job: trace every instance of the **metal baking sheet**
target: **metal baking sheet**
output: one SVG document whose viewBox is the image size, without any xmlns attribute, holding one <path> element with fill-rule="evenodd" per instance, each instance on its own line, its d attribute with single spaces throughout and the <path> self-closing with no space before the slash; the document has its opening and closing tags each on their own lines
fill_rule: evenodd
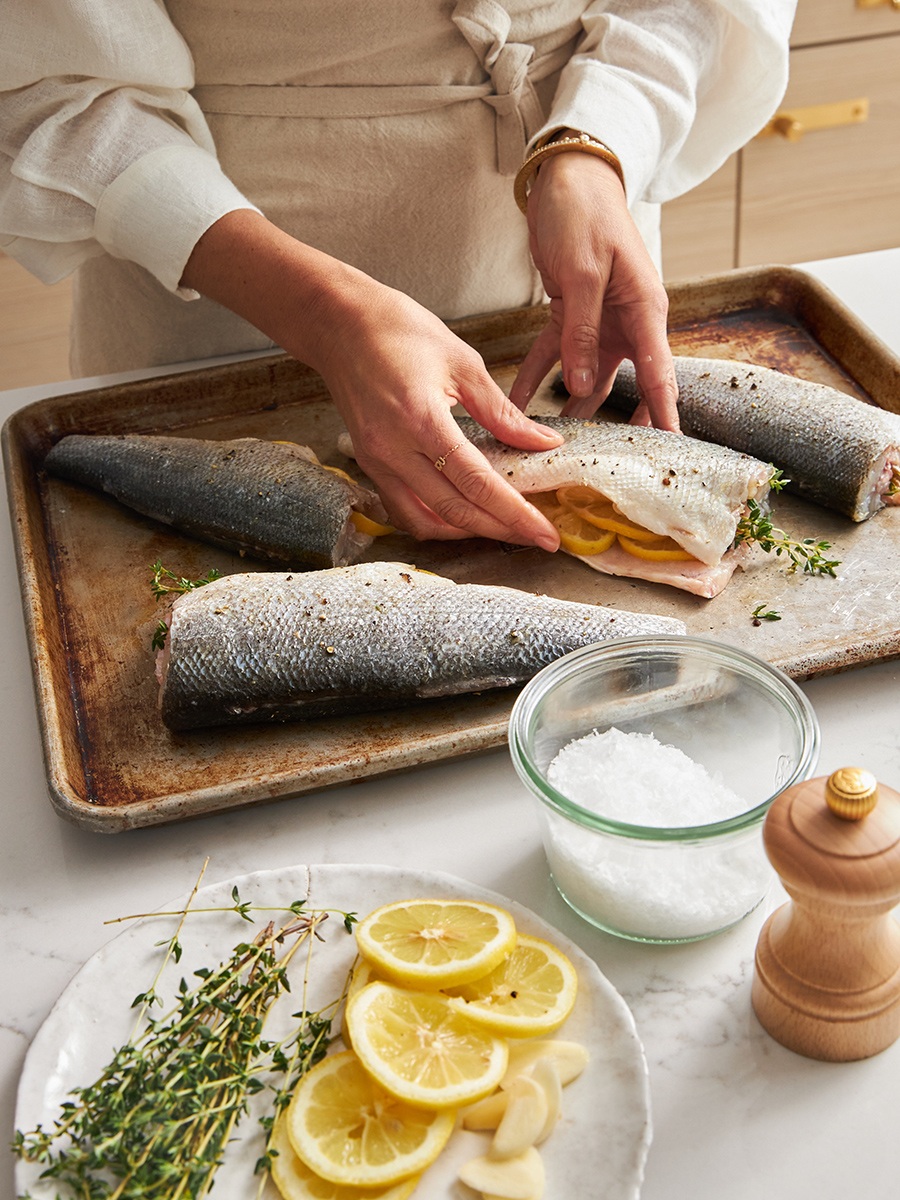
<svg viewBox="0 0 900 1200">
<path fill-rule="evenodd" d="M 117 832 L 289 797 L 504 744 L 512 692 L 482 694 L 387 712 L 276 727 L 262 726 L 173 735 L 160 723 L 150 640 L 160 612 L 149 587 L 150 565 L 157 559 L 179 574 L 196 577 L 215 567 L 223 573 L 266 568 L 172 532 L 91 491 L 46 476 L 40 467 L 51 444 L 67 433 L 162 432 L 217 438 L 252 436 L 306 442 L 327 462 L 354 470 L 336 449 L 341 423 L 317 375 L 285 356 L 279 355 L 47 399 L 14 413 L 2 430 L 8 492 L 51 800 L 62 816 L 96 832 Z M 706 601 L 666 587 L 600 575 L 566 555 L 506 547 L 488 540 L 419 544 L 399 534 L 376 541 L 371 557 L 406 561 L 464 582 L 489 582 L 683 619 L 691 632 L 747 648 L 799 679 L 900 655 L 900 512 L 887 511 L 860 525 L 783 494 L 776 501 L 777 522 L 797 536 L 829 539 L 841 564 L 835 579 L 786 574 L 783 561 L 771 558 L 736 576 L 720 597 Z M 675 352 L 744 359 L 828 383 L 885 408 L 900 408 L 900 361 L 825 288 L 795 268 L 752 268 L 676 285 L 670 291 L 670 340 Z M 455 321 L 454 328 L 480 351 L 501 385 L 508 386 L 546 314 L 539 308 Z M 754 625 L 751 611 L 762 604 L 781 613 L 781 621 Z M 535 401 L 534 412 L 559 408 L 548 387 Z"/>
</svg>

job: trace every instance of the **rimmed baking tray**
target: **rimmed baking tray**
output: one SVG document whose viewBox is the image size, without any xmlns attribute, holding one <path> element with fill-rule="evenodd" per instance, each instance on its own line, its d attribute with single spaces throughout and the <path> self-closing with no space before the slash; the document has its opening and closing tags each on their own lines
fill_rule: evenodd
<svg viewBox="0 0 900 1200">
<path fill-rule="evenodd" d="M 502 745 L 513 692 L 487 693 L 386 712 L 275 727 L 250 727 L 173 735 L 159 721 L 151 636 L 160 614 L 150 589 L 150 566 L 158 559 L 182 576 L 198 577 L 214 566 L 223 573 L 266 568 L 180 535 L 131 512 L 105 496 L 45 475 L 41 464 L 50 445 L 68 433 L 168 432 L 215 438 L 255 436 L 309 443 L 323 461 L 354 470 L 336 449 L 341 422 L 318 376 L 287 356 L 277 355 L 45 399 L 22 409 L 5 422 L 2 439 L 12 524 L 51 801 L 62 816 L 90 830 L 114 833 L 293 796 Z M 376 541 L 370 556 L 409 562 L 464 582 L 490 582 L 621 608 L 680 617 L 692 634 L 714 637 L 754 652 L 799 679 L 900 655 L 900 612 L 890 598 L 900 593 L 900 512 L 882 512 L 860 526 L 783 493 L 777 500 L 777 522 L 797 536 L 829 539 L 841 564 L 835 579 L 787 574 L 782 560 L 769 559 L 737 575 L 719 598 L 704 600 L 661 586 L 599 575 L 572 558 L 480 540 L 419 544 L 399 534 Z M 885 408 L 900 409 L 900 361 L 825 288 L 797 269 L 766 266 L 678 284 L 670 288 L 670 341 L 676 353 L 744 359 L 825 382 Z M 478 349 L 501 385 L 507 387 L 547 313 L 540 307 L 454 322 L 453 328 Z M 754 624 L 751 612 L 760 604 L 780 613 L 781 621 Z M 552 411 L 560 405 L 547 387 L 534 403 L 534 411 Z"/>
</svg>

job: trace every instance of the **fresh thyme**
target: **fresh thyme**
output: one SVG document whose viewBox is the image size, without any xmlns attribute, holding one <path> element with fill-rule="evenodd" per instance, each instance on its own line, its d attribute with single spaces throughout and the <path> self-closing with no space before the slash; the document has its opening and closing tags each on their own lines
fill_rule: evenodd
<svg viewBox="0 0 900 1200">
<path fill-rule="evenodd" d="M 764 621 L 772 622 L 781 620 L 781 614 L 775 610 L 766 608 L 765 604 L 760 604 L 752 612 L 751 619 L 754 626 L 759 626 Z"/>
<path fill-rule="evenodd" d="M 183 594 L 188 591 L 199 588 L 220 578 L 220 572 L 215 568 L 211 568 L 207 575 L 194 580 L 176 576 L 173 572 L 163 566 L 159 559 L 151 567 L 152 572 L 151 587 L 154 596 L 158 599 L 169 593 Z"/>
<path fill-rule="evenodd" d="M 151 590 L 157 599 L 172 593 L 180 595 L 203 586 L 220 578 L 220 572 L 215 568 L 211 568 L 207 574 L 195 580 L 179 577 L 158 560 L 152 565 Z M 168 623 L 161 619 L 155 627 L 150 646 L 157 651 L 164 648 L 168 633 Z"/>
<path fill-rule="evenodd" d="M 181 931 L 189 906 L 174 914 L 181 918 L 175 934 L 164 943 L 163 961 L 151 986 L 131 1003 L 139 1012 L 136 1031 L 92 1084 L 72 1090 L 51 1130 L 16 1131 L 12 1149 L 18 1158 L 44 1166 L 41 1179 L 54 1179 L 76 1200 L 199 1200 L 207 1195 L 236 1126 L 249 1109 L 250 1097 L 268 1088 L 274 1093 L 271 1115 L 260 1118 L 266 1132 L 265 1151 L 257 1163 L 261 1194 L 270 1160 L 269 1139 L 275 1117 L 287 1103 L 298 1078 L 325 1055 L 331 1039 L 331 1025 L 347 990 L 322 1009 L 310 1012 L 305 1004 L 312 946 L 329 911 L 308 909 L 302 900 L 277 910 L 291 915 L 279 925 L 271 921 L 253 940 L 239 943 L 225 962 L 193 972 L 199 982 L 192 987 L 182 978 L 174 1006 L 164 1017 L 153 1017 L 151 1010 L 162 1003 L 156 986 L 167 963 L 181 959 Z M 286 969 L 300 946 L 307 946 L 303 1007 L 293 1015 L 295 1026 L 288 1038 L 277 1042 L 262 1038 L 263 1022 L 274 1002 L 292 987 Z M 252 922 L 251 912 L 268 911 L 244 902 L 235 887 L 232 907 L 190 911 L 231 911 Z M 349 931 L 357 917 L 342 911 L 343 924 Z"/>
<path fill-rule="evenodd" d="M 840 560 L 826 558 L 825 552 L 831 548 L 831 542 L 808 538 L 799 540 L 792 538 L 783 530 L 773 525 L 771 520 L 756 501 L 751 499 L 748 503 L 748 512 L 738 522 L 734 544 L 754 542 L 764 551 L 787 557 L 790 562 L 788 573 L 793 573 L 801 566 L 804 574 L 835 576 L 835 568 L 840 565 Z"/>
</svg>

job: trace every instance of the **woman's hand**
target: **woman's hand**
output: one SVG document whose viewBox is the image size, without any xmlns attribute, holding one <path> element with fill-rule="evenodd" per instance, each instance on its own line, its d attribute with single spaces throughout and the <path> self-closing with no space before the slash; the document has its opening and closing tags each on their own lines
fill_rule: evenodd
<svg viewBox="0 0 900 1200">
<path fill-rule="evenodd" d="M 181 281 L 238 313 L 322 376 L 350 434 L 358 462 L 377 487 L 392 523 L 419 538 L 459 538 L 476 535 L 555 550 L 560 543 L 555 527 L 493 470 L 481 453 L 462 436 L 450 410 L 457 404 L 506 444 L 525 450 L 549 450 L 561 444 L 561 436 L 524 416 L 491 378 L 481 357 L 417 302 L 283 233 L 257 213 L 241 209 L 222 218 L 197 242 Z"/>
<path fill-rule="evenodd" d="M 633 360 L 643 400 L 632 422 L 678 430 L 677 387 L 666 331 L 667 297 L 657 271 L 627 209 L 624 190 L 614 170 L 601 159 L 575 150 L 550 157 L 542 163 L 530 192 L 527 212 L 532 256 L 550 300 L 550 322 L 539 335 L 522 364 L 509 397 L 522 410 L 547 374 L 560 361 L 570 398 L 562 412 L 567 415 L 591 417 L 610 393 L 619 364 L 625 357 Z"/>
</svg>

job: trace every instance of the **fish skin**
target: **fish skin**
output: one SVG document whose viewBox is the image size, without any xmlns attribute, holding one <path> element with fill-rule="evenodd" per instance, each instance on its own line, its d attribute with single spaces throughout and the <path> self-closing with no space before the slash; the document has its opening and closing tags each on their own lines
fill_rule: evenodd
<svg viewBox="0 0 900 1200">
<path fill-rule="evenodd" d="M 492 465 L 515 489 L 524 494 L 575 484 L 593 487 L 614 502 L 622 513 L 653 532 L 670 537 L 707 566 L 717 566 L 732 544 L 748 497 L 765 507 L 772 469 L 768 463 L 745 454 L 665 430 L 541 414 L 540 423 L 561 433 L 566 440 L 562 446 L 548 451 L 520 451 L 505 445 L 470 418 L 459 418 L 460 428 Z"/>
<path fill-rule="evenodd" d="M 178 597 L 172 605 L 167 642 L 157 661 L 162 720 L 173 731 L 249 722 L 299 720 L 393 707 L 425 699 L 522 684 L 544 666 L 575 648 L 611 638 L 644 633 L 684 634 L 685 624 L 673 618 L 631 613 L 488 585 L 460 584 L 403 563 L 378 562 L 297 575 L 269 572 L 228 576 Z"/>
<path fill-rule="evenodd" d="M 221 441 L 162 435 L 68 435 L 53 447 L 44 461 L 48 472 L 102 490 L 132 509 L 214 545 L 297 569 L 342 566 L 358 557 L 373 539 L 359 532 L 350 521 L 351 508 L 385 519 L 376 493 L 325 470 L 309 447 L 250 438 Z"/>
<path fill-rule="evenodd" d="M 770 461 L 790 478 L 788 489 L 861 523 L 885 505 L 900 503 L 900 494 L 890 498 L 884 490 L 892 464 L 900 464 L 900 417 L 831 387 L 746 362 L 676 355 L 674 362 L 679 391 L 678 408 L 682 429 L 691 436 L 722 444 Z M 633 363 L 622 363 L 608 405 L 630 412 L 637 403 L 638 394 Z"/>
</svg>

